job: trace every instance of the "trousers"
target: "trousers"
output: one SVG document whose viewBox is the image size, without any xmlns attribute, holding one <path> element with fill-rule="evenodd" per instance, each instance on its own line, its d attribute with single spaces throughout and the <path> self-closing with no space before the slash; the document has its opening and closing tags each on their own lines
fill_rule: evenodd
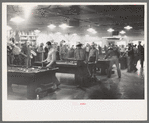
<svg viewBox="0 0 149 123">
<path fill-rule="evenodd" d="M 121 72 L 119 66 L 119 60 L 117 56 L 112 56 L 110 60 L 110 66 L 109 64 L 108 75 L 107 73 L 108 77 L 111 77 L 112 66 L 115 64 L 117 69 L 117 73 L 120 78 L 121 76 Z"/>
<path fill-rule="evenodd" d="M 133 63 L 134 57 L 132 56 L 128 56 L 127 59 L 127 64 L 128 68 L 127 66 L 127 71 L 130 72 L 133 70 Z"/>
</svg>

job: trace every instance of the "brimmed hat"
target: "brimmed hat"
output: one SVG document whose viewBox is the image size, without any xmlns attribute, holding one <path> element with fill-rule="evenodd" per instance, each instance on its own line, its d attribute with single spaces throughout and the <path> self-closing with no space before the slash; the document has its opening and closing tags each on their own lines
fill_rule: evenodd
<svg viewBox="0 0 149 123">
<path fill-rule="evenodd" d="M 82 46 L 83 44 L 79 42 L 78 43 L 77 41 L 76 46 Z"/>
</svg>

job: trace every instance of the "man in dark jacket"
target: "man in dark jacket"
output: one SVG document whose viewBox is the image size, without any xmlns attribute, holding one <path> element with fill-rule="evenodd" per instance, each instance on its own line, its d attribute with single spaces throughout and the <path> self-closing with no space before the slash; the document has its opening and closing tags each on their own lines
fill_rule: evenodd
<svg viewBox="0 0 149 123">
<path fill-rule="evenodd" d="M 111 72 L 113 64 L 115 64 L 117 68 L 118 77 L 121 78 L 121 72 L 119 66 L 119 60 L 120 52 L 116 46 L 114 45 L 112 45 L 110 49 L 108 51 L 106 57 L 105 55 L 105 59 L 109 57 L 110 61 L 110 65 L 108 71 L 108 78 L 112 77 L 111 76 Z"/>
<path fill-rule="evenodd" d="M 131 72 L 133 69 L 133 64 L 134 56 L 133 47 L 131 43 L 128 44 L 128 49 L 127 53 L 128 53 L 127 61 L 127 65 L 128 67 L 127 72 Z"/>
<path fill-rule="evenodd" d="M 76 46 L 77 47 L 74 53 L 74 57 L 76 61 L 77 59 L 77 66 L 78 70 L 77 71 L 78 73 L 76 77 L 77 80 L 76 81 L 78 85 L 78 87 L 83 87 L 88 80 L 87 79 L 89 75 L 88 74 L 87 67 L 85 62 L 86 58 L 85 50 L 83 49 L 82 48 L 82 43 L 78 42 Z"/>
<path fill-rule="evenodd" d="M 144 48 L 141 44 L 141 41 L 139 41 L 138 49 L 138 53 L 141 66 L 142 70 L 143 68 L 144 56 Z"/>
</svg>

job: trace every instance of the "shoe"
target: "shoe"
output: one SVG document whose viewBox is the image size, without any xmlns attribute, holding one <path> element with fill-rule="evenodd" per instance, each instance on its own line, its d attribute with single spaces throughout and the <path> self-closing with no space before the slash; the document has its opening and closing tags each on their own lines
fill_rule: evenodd
<svg viewBox="0 0 149 123">
<path fill-rule="evenodd" d="M 121 78 L 121 76 L 118 77 Z"/>
</svg>

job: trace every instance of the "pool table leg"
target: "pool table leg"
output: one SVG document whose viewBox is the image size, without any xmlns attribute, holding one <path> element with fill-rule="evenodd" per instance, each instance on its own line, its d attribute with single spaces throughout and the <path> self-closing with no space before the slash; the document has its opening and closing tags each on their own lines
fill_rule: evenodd
<svg viewBox="0 0 149 123">
<path fill-rule="evenodd" d="M 8 95 L 12 93 L 13 91 L 12 87 L 12 83 L 8 82 L 7 89 L 7 91 Z"/>
<path fill-rule="evenodd" d="M 35 91 L 37 87 L 37 84 L 35 83 L 29 83 L 27 86 L 27 98 L 30 99 L 36 99 L 36 92 Z"/>
</svg>

